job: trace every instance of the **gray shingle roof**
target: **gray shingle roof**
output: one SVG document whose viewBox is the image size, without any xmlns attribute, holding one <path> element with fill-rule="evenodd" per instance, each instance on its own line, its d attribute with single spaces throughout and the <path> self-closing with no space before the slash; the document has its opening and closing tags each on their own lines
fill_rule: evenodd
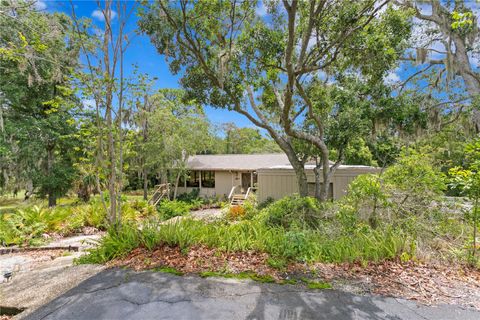
<svg viewBox="0 0 480 320">
<path fill-rule="evenodd" d="M 275 154 L 233 154 L 211 155 L 197 155 L 189 157 L 187 164 L 187 168 L 195 170 L 215 170 L 219 171 L 224 170 L 254 170 L 276 166 L 288 165 L 290 164 L 285 153 L 277 153 Z"/>
</svg>

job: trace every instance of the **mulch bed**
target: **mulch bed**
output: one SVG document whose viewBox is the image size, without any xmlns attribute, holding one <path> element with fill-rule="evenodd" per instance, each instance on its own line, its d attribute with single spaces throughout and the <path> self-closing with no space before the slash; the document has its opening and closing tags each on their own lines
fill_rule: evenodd
<svg viewBox="0 0 480 320">
<path fill-rule="evenodd" d="M 239 252 L 232 252 L 230 253 L 208 248 L 204 246 L 193 246 L 188 249 L 188 252 L 182 252 L 179 247 L 161 246 L 151 252 L 145 248 L 137 248 L 124 258 L 113 260 L 106 265 L 110 267 L 126 266 L 137 271 L 151 269 L 158 267 L 170 267 L 184 273 L 197 273 L 209 271 L 238 273 L 249 271 L 253 271 L 259 275 L 270 275 L 278 280 L 280 279 L 279 272 L 268 266 L 266 262 L 268 258 L 267 254 L 253 251 Z"/>
<path fill-rule="evenodd" d="M 460 265 L 441 265 L 410 261 L 406 262 L 394 261 L 387 261 L 380 263 L 371 263 L 366 266 L 358 264 L 315 264 L 313 268 L 317 274 L 328 281 L 338 279 L 348 279 L 357 281 L 370 288 L 371 293 L 415 300 L 425 304 L 435 304 L 439 303 L 456 304 L 475 308 L 480 310 L 480 270 Z"/>
<path fill-rule="evenodd" d="M 259 275 L 268 275 L 279 281 L 303 276 L 333 283 L 335 288 L 335 283 L 345 282 L 361 287 L 363 292 L 414 300 L 426 304 L 455 304 L 480 309 L 480 270 L 458 265 L 437 265 L 411 261 L 407 262 L 393 261 L 363 265 L 355 263 L 330 264 L 324 263 L 318 263 L 311 265 L 296 263 L 290 264 L 285 271 L 280 271 L 267 265 L 268 254 L 253 251 L 229 253 L 203 246 L 194 246 L 183 252 L 179 247 L 161 246 L 152 251 L 142 248 L 137 248 L 125 257 L 113 260 L 106 265 L 110 267 L 128 267 L 138 271 L 152 269 L 158 267 L 171 267 L 183 273 L 199 273 L 207 271 L 237 273 L 249 271 L 253 271 Z"/>
</svg>

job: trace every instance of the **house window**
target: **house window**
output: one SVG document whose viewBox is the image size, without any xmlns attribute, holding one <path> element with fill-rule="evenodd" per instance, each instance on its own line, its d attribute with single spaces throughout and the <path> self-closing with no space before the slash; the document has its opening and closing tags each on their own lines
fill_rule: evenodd
<svg viewBox="0 0 480 320">
<path fill-rule="evenodd" d="M 215 186 L 215 172 L 213 171 L 202 171 L 201 183 L 202 187 L 207 188 L 214 188 Z"/>
<path fill-rule="evenodd" d="M 198 171 L 190 171 L 187 177 L 187 182 L 186 180 L 187 187 L 200 187 L 200 183 L 199 185 L 200 179 L 200 172 Z"/>
</svg>

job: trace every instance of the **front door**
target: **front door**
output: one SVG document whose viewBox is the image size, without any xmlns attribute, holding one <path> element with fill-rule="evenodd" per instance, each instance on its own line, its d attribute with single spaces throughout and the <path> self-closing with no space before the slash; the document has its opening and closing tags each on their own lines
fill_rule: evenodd
<svg viewBox="0 0 480 320">
<path fill-rule="evenodd" d="M 249 172 L 244 172 L 241 174 L 241 178 L 242 192 L 246 192 L 249 187 L 251 187 L 251 173 Z"/>
</svg>

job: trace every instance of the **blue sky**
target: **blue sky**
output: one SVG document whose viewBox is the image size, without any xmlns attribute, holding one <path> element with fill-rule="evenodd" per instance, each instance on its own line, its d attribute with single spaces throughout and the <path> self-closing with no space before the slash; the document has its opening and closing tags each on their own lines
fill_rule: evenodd
<svg viewBox="0 0 480 320">
<path fill-rule="evenodd" d="M 145 73 L 157 78 L 155 88 L 178 88 L 180 76 L 176 76 L 172 75 L 163 56 L 159 55 L 154 47 L 146 36 L 142 35 L 136 35 L 133 39 L 131 44 L 125 56 L 125 66 L 126 78 L 130 75 L 133 69 L 135 63 L 138 67 L 140 72 Z M 220 109 L 216 109 L 206 106 L 205 109 L 207 115 L 211 122 L 218 125 L 228 122 L 233 122 L 240 127 L 254 127 L 254 125 L 246 118 L 234 112 Z M 96 1 L 74 1 L 75 10 L 77 17 L 88 17 L 101 28 L 103 24 L 101 12 L 97 11 L 98 9 Z M 44 10 L 50 12 L 58 11 L 71 14 L 71 5 L 69 1 L 61 1 L 45 0 L 43 1 L 37 1 L 36 6 L 37 10 Z M 128 27 L 131 32 L 136 27 L 137 17 L 133 15 Z M 129 1 L 129 5 L 133 5 L 135 1 Z"/>
<path fill-rule="evenodd" d="M 175 88 L 180 86 L 178 82 L 180 75 L 175 76 L 170 73 L 168 65 L 163 57 L 156 52 L 156 50 L 147 37 L 143 35 L 138 35 L 133 38 L 125 57 L 126 78 L 130 75 L 133 69 L 135 63 L 138 67 L 140 72 L 149 74 L 152 77 L 157 77 L 156 88 Z M 206 106 L 205 109 L 207 115 L 211 122 L 218 125 L 227 122 L 233 122 L 240 127 L 255 127 L 252 123 L 244 117 L 234 112 L 220 109 L 214 109 Z M 75 10 L 77 16 L 90 18 L 99 28 L 103 28 L 103 17 L 97 6 L 96 1 L 85 1 L 74 1 Z M 385 78 L 385 82 L 395 83 L 406 79 L 422 66 L 413 67 L 411 64 L 402 64 L 390 72 Z M 37 0 L 36 6 L 38 10 L 44 10 L 50 12 L 60 11 L 69 14 L 71 13 L 71 5 L 69 1 Z M 442 43 L 439 42 L 426 45 L 436 50 L 429 58 L 438 59 L 442 59 L 444 48 Z M 480 4 L 475 1 L 466 1 L 477 16 L 480 14 Z M 417 43 L 422 43 L 422 29 L 429 26 L 416 26 L 413 33 L 418 35 Z M 127 32 L 136 29 L 137 17 L 133 15 L 127 27 Z M 257 9 L 257 14 L 264 17 L 267 13 L 265 7 L 261 4 Z M 423 14 L 430 14 L 431 10 L 430 5 L 420 5 Z M 475 68 L 477 68 L 480 61 L 480 57 L 471 57 Z M 130 0 L 127 5 L 131 6 L 136 3 Z M 478 22 L 480 25 L 480 18 Z"/>
</svg>

